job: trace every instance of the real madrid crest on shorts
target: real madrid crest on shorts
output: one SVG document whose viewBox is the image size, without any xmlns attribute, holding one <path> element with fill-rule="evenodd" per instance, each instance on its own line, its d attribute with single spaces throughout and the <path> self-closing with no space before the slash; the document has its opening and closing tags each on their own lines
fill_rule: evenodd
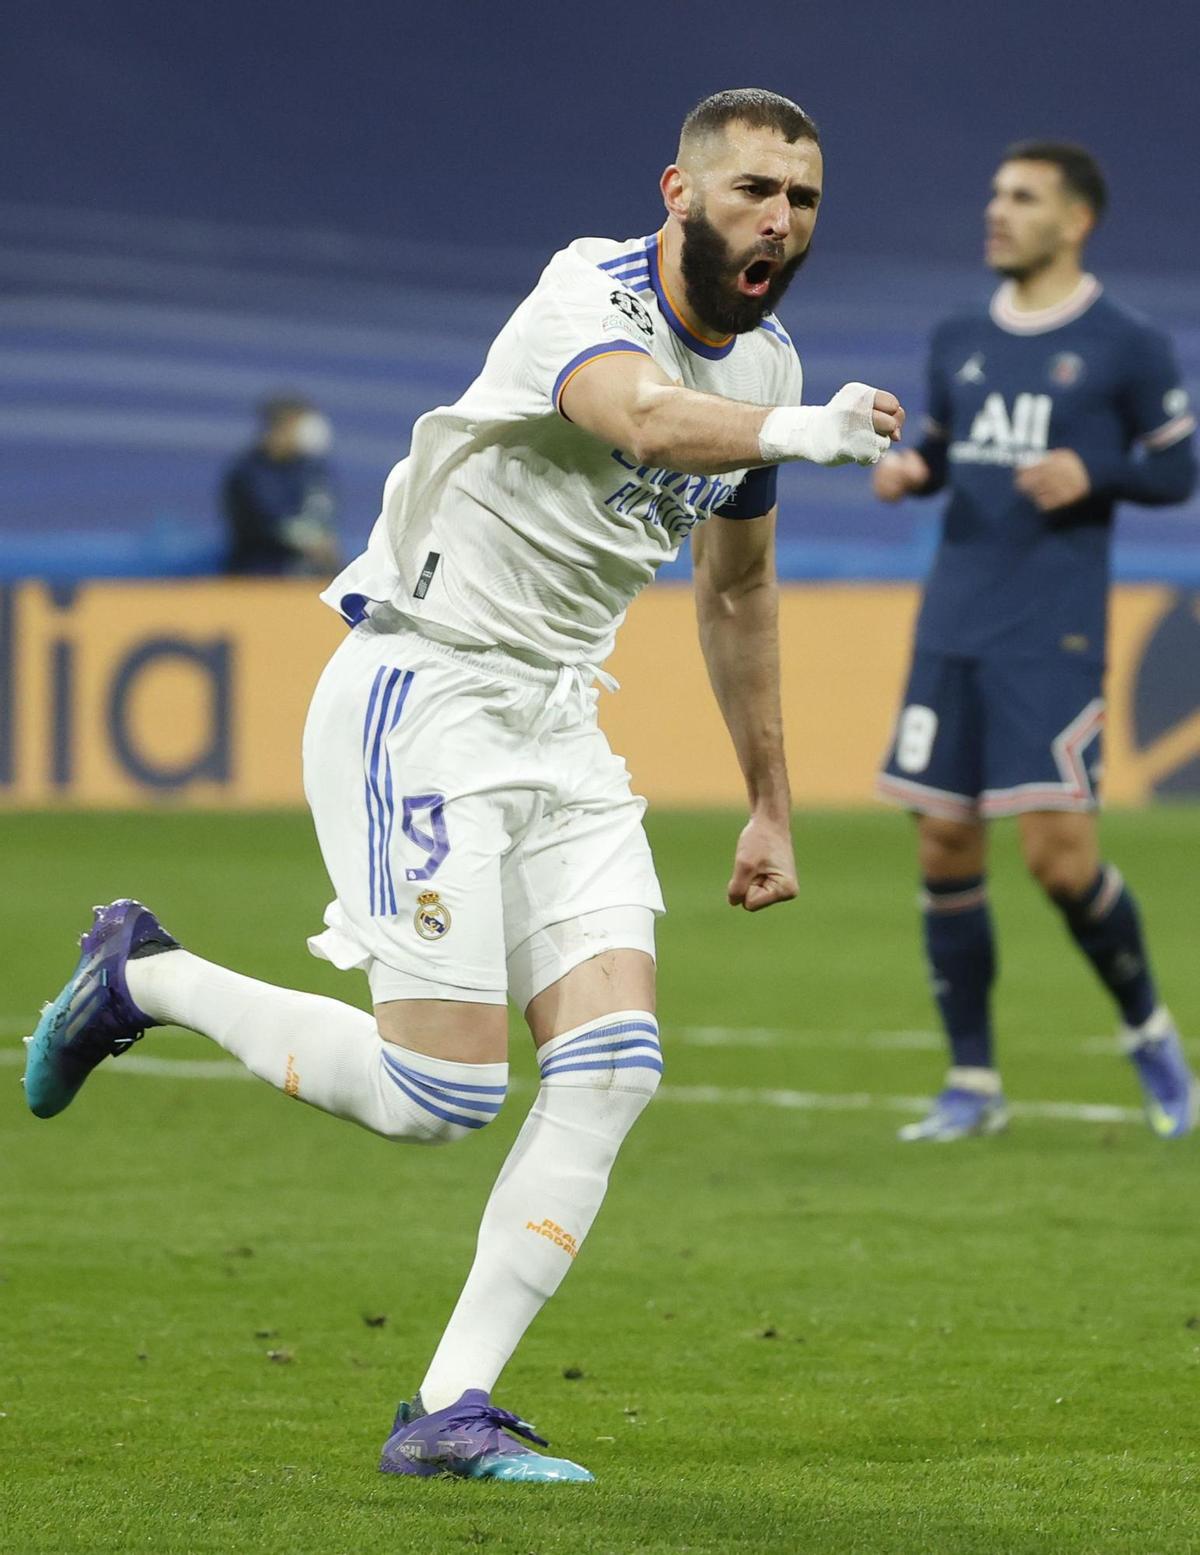
<svg viewBox="0 0 1200 1555">
<path fill-rule="evenodd" d="M 451 916 L 448 908 L 442 902 L 437 891 L 427 891 L 419 894 L 417 907 L 414 916 L 414 926 L 418 935 L 428 940 L 440 940 L 451 928 Z"/>
</svg>

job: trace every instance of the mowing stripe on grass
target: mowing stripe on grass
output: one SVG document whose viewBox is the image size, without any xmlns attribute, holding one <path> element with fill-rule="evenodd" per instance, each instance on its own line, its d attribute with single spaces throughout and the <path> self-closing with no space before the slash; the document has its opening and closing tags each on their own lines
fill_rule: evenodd
<svg viewBox="0 0 1200 1555">
<path fill-rule="evenodd" d="M 713 1105 L 764 1107 L 800 1111 L 844 1111 L 881 1110 L 920 1115 L 928 1106 L 930 1098 L 860 1092 L 840 1094 L 778 1089 L 712 1086 L 681 1086 L 667 1084 L 659 1087 L 658 1097 L 668 1102 Z M 255 1078 L 240 1064 L 223 1060 L 184 1060 L 129 1053 L 113 1065 L 103 1065 L 99 1073 L 181 1079 L 247 1081 Z M 1077 1122 L 1111 1124 L 1143 1121 L 1141 1110 L 1117 1105 L 1066 1102 L 1018 1101 L 1009 1104 L 1013 1116 Z M 0 1048 L 0 1066 L 23 1066 L 24 1056 L 22 1049 Z M 518 1077 L 510 1082 L 511 1091 L 532 1091 L 534 1083 Z"/>
<path fill-rule="evenodd" d="M 944 1047 L 944 1038 L 932 1030 L 869 1031 L 865 1033 L 845 1030 L 807 1030 L 784 1028 L 745 1028 L 686 1026 L 666 1031 L 667 1038 L 688 1046 L 707 1047 L 803 1047 L 810 1048 L 845 1047 L 848 1043 L 860 1048 L 889 1051 L 920 1051 L 939 1050 Z"/>
<path fill-rule="evenodd" d="M 710 1026 L 684 1026 L 664 1029 L 667 1042 L 690 1047 L 725 1048 L 861 1049 L 876 1051 L 922 1051 L 941 1052 L 944 1048 L 944 1037 L 934 1030 L 853 1030 Z M 1118 1043 L 1112 1035 L 1077 1038 L 1055 1043 L 1058 1048 L 1070 1048 L 1084 1054 L 1108 1056 L 1119 1052 Z M 0 1015 L 0 1040 L 27 1035 L 32 1027 L 31 1018 Z M 1200 1040 L 1184 1038 L 1184 1047 L 1200 1052 Z"/>
</svg>

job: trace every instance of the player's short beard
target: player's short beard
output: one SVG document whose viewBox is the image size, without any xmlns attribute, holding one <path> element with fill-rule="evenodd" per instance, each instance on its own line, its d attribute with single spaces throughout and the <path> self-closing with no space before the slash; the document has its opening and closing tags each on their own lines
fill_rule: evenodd
<svg viewBox="0 0 1200 1555">
<path fill-rule="evenodd" d="M 1032 279 L 1052 265 L 1057 258 L 1059 250 L 1055 248 L 1048 248 L 1035 255 L 1022 261 L 1005 264 L 995 264 L 991 266 L 993 272 L 1007 280 L 1022 284 Z"/>
<path fill-rule="evenodd" d="M 749 297 L 737 289 L 738 274 L 757 256 L 754 249 L 735 257 L 723 236 L 709 220 L 702 206 L 696 205 L 682 222 L 681 268 L 688 302 L 695 314 L 714 331 L 723 334 L 743 334 L 756 329 L 766 314 L 773 311 L 811 250 L 811 245 L 775 273 L 766 292 L 760 297 Z"/>
<path fill-rule="evenodd" d="M 1047 267 L 1045 262 L 1025 262 L 1021 263 L 998 264 L 991 267 L 994 273 L 1007 280 L 1022 284 L 1031 279 Z"/>
</svg>

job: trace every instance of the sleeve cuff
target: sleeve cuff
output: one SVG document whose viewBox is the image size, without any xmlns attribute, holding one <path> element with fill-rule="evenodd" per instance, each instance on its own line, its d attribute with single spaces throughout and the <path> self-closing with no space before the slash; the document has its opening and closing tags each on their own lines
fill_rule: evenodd
<svg viewBox="0 0 1200 1555">
<path fill-rule="evenodd" d="M 1130 461 L 1125 455 L 1085 454 L 1080 453 L 1079 456 L 1087 472 L 1090 485 L 1090 495 L 1106 496 L 1117 494 L 1130 470 Z"/>
<path fill-rule="evenodd" d="M 608 356 L 629 353 L 651 356 L 651 352 L 633 342 L 618 340 L 613 340 L 591 346 L 576 354 L 560 371 L 554 383 L 551 398 L 555 409 L 567 419 L 561 405 L 562 394 L 570 381 L 580 370 L 590 363 Z"/>
<path fill-rule="evenodd" d="M 1141 435 L 1138 441 L 1149 452 L 1158 452 L 1166 449 L 1196 431 L 1196 418 L 1190 413 L 1183 413 L 1154 429 Z"/>
<path fill-rule="evenodd" d="M 717 516 L 736 520 L 757 518 L 766 515 L 776 504 L 777 480 L 778 470 L 776 465 L 752 470 L 746 475 L 733 498 L 715 509 Z"/>
</svg>

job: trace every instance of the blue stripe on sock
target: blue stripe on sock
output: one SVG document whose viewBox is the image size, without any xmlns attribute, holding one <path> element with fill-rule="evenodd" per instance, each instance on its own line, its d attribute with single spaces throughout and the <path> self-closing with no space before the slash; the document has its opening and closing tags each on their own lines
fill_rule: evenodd
<svg viewBox="0 0 1200 1555">
<path fill-rule="evenodd" d="M 644 1037 L 613 1043 L 602 1043 L 579 1047 L 571 1045 L 546 1059 L 544 1069 L 552 1066 L 562 1058 L 570 1059 L 601 1054 L 626 1052 L 632 1050 L 639 1050 L 655 1055 L 661 1055 L 661 1048 L 658 1042 Z"/>
<path fill-rule="evenodd" d="M 579 1042 L 592 1042 L 606 1038 L 624 1036 L 631 1033 L 646 1033 L 657 1040 L 659 1033 L 656 1024 L 644 1021 L 618 1022 L 610 1026 L 580 1032 L 564 1043 L 559 1051 L 566 1051 Z"/>
<path fill-rule="evenodd" d="M 504 1100 L 485 1101 L 440 1091 L 423 1082 L 412 1071 L 388 1069 L 389 1076 L 409 1087 L 414 1088 L 432 1101 L 448 1106 L 459 1106 L 494 1116 L 500 1112 Z"/>
<path fill-rule="evenodd" d="M 568 1056 L 586 1046 L 611 1045 L 621 1038 L 628 1037 L 658 1045 L 658 1033 L 656 1028 L 643 1023 L 627 1023 L 597 1031 L 584 1032 L 564 1043 L 546 1058 L 547 1063 L 561 1056 Z"/>
<path fill-rule="evenodd" d="M 507 1094 L 507 1085 L 482 1085 L 443 1079 L 432 1081 L 415 1070 L 404 1064 L 385 1048 L 383 1054 L 384 1061 L 406 1076 L 432 1088 L 443 1087 L 448 1090 L 475 1093 L 486 1095 L 498 1095 L 502 1097 Z"/>
<path fill-rule="evenodd" d="M 391 1068 L 386 1068 L 385 1072 L 390 1080 L 411 1100 L 432 1115 L 446 1122 L 474 1129 L 483 1127 L 488 1119 L 471 1117 L 446 1111 L 411 1089 Z"/>
<path fill-rule="evenodd" d="M 411 1070 L 389 1068 L 389 1073 L 433 1100 L 449 1106 L 458 1106 L 495 1115 L 499 1112 L 503 1104 L 503 1098 L 492 1100 L 478 1099 L 440 1090 L 424 1081 Z"/>
<path fill-rule="evenodd" d="M 617 1059 L 611 1061 L 597 1060 L 565 1063 L 561 1065 L 549 1065 L 542 1073 L 542 1078 L 546 1079 L 564 1073 L 629 1068 L 645 1068 L 661 1074 L 663 1070 L 662 1062 L 646 1057 Z"/>
</svg>

